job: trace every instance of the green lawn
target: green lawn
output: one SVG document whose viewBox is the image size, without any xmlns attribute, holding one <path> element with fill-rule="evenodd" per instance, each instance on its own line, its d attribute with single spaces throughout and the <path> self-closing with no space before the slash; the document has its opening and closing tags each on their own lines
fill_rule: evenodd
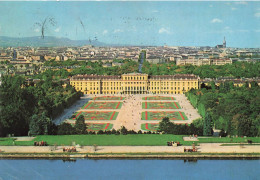
<svg viewBox="0 0 260 180">
<path fill-rule="evenodd" d="M 22 145 L 20 146 L 25 145 L 33 145 L 33 141 L 15 141 L 14 143 L 13 139 L 15 138 L 0 138 L 0 146 L 4 146 L 17 145 Z"/>
<path fill-rule="evenodd" d="M 55 135 L 51 136 L 45 135 L 37 136 L 34 140 L 30 141 L 25 141 L 15 142 L 15 145 L 33 145 L 34 141 L 46 141 L 50 146 L 55 144 L 60 145 L 70 145 L 74 142 L 81 145 L 91 145 L 96 144 L 100 146 L 158 146 L 166 146 L 167 141 L 178 141 L 184 145 L 192 145 L 193 141 L 186 141 L 186 142 L 182 140 L 183 135 L 179 135 L 161 134 L 163 135 L 155 134 L 137 134 L 133 135 L 62 135 L 64 136 L 59 135 Z M 199 138 L 199 141 L 194 143 L 230 143 L 230 138 Z M 12 138 L 0 138 L 0 145 L 13 145 L 13 142 Z M 232 143 L 236 143 L 245 142 L 245 139 L 246 138 L 233 138 Z M 246 139 L 251 139 L 255 143 L 260 143 L 260 137 L 251 137 Z"/>
<path fill-rule="evenodd" d="M 54 136 L 48 135 L 50 136 L 46 135 L 37 136 L 33 141 L 21 142 L 16 142 L 16 145 L 33 145 L 34 140 L 35 141 L 45 141 L 50 145 L 55 145 L 53 144 L 62 145 L 71 145 L 73 141 L 77 144 L 84 145 L 91 145 L 96 144 L 100 146 L 166 146 L 168 140 L 169 141 L 178 141 L 185 145 L 190 145 L 193 143 L 191 142 L 184 142 L 182 138 L 184 136 L 180 135 L 171 135 L 165 134 L 161 135 L 157 134 L 138 134 L 132 135 L 128 134 L 130 135 L 62 135 L 64 136 L 58 135 Z M 0 145 L 12 145 L 13 141 L 8 140 L 8 142 L 2 141 L 0 141 Z"/>
<path fill-rule="evenodd" d="M 211 137 L 207 138 L 199 138 L 199 143 L 234 143 L 247 142 L 248 139 L 252 140 L 254 144 L 255 143 L 260 143 L 260 137 L 251 137 L 243 138 L 241 137 L 235 138 L 221 137 L 223 138 L 215 137 Z"/>
</svg>

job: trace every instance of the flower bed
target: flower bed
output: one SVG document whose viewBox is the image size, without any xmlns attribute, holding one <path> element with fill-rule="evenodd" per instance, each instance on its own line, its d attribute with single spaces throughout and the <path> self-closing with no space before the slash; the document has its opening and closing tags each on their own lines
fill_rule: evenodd
<svg viewBox="0 0 260 180">
<path fill-rule="evenodd" d="M 96 97 L 92 99 L 94 100 L 124 100 L 125 98 L 124 97 L 112 96 L 102 96 L 100 97 Z"/>
<path fill-rule="evenodd" d="M 168 117 L 170 121 L 171 120 L 188 120 L 188 119 L 184 112 L 176 111 L 144 111 L 146 112 L 142 112 L 142 120 L 161 120 L 165 117 Z"/>
<path fill-rule="evenodd" d="M 120 109 L 122 106 L 122 102 L 89 102 L 83 106 L 83 109 Z"/>
<path fill-rule="evenodd" d="M 87 130 L 90 131 L 96 131 L 103 130 L 103 131 L 107 130 L 111 130 L 113 126 L 113 124 L 109 123 L 87 123 Z"/>
<path fill-rule="evenodd" d="M 145 109 L 181 109 L 181 108 L 178 102 L 143 102 L 142 104 L 142 108 Z"/>
<path fill-rule="evenodd" d="M 116 120 L 117 116 L 118 116 L 118 112 L 114 111 L 89 111 L 85 112 L 81 111 L 77 113 L 75 118 L 72 118 L 75 120 L 79 115 L 83 115 L 85 120 Z"/>
<path fill-rule="evenodd" d="M 159 96 L 147 96 L 149 97 L 144 97 L 141 99 L 146 100 L 177 100 L 173 97 Z"/>
<path fill-rule="evenodd" d="M 141 129 L 146 131 L 150 131 L 154 132 L 158 130 L 159 126 L 159 124 L 157 123 L 144 123 L 146 124 L 141 124 Z"/>
</svg>

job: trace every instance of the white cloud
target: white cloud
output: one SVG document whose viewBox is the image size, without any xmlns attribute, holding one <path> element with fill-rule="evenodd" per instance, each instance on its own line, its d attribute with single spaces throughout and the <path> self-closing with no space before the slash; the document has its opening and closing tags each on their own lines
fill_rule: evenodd
<svg viewBox="0 0 260 180">
<path fill-rule="evenodd" d="M 104 35 L 108 33 L 108 30 L 104 30 L 102 34 Z"/>
<path fill-rule="evenodd" d="M 258 17 L 256 18 L 260 17 L 260 12 L 258 12 L 254 14 L 256 16 L 254 17 Z"/>
<path fill-rule="evenodd" d="M 249 4 L 245 1 L 239 1 L 237 2 L 234 3 L 236 4 L 246 5 Z"/>
<path fill-rule="evenodd" d="M 170 34 L 172 33 L 168 30 L 169 29 L 164 28 L 160 28 L 158 32 L 161 34 L 163 33 Z"/>
<path fill-rule="evenodd" d="M 222 23 L 223 21 L 217 18 L 215 18 L 211 20 L 211 23 Z"/>
<path fill-rule="evenodd" d="M 36 32 L 40 32 L 40 30 L 41 29 L 37 28 L 33 30 Z"/>
<path fill-rule="evenodd" d="M 231 9 L 232 11 L 237 10 L 237 8 L 232 7 Z"/>
<path fill-rule="evenodd" d="M 256 29 L 258 30 L 253 30 L 256 32 L 260 32 L 260 29 Z"/>
<path fill-rule="evenodd" d="M 153 10 L 152 13 L 158 13 L 160 11 L 156 10 Z"/>
<path fill-rule="evenodd" d="M 209 5 L 209 7 L 213 7 L 213 5 Z"/>
<path fill-rule="evenodd" d="M 115 28 L 114 33 L 120 33 L 124 31 L 120 29 L 116 29 Z"/>
<path fill-rule="evenodd" d="M 60 27 L 57 28 L 53 31 L 58 32 L 60 31 Z"/>
</svg>

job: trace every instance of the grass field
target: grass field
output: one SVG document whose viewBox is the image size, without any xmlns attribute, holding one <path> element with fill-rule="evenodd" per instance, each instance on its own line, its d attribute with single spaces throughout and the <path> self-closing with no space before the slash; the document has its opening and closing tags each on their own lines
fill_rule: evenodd
<svg viewBox="0 0 260 180">
<path fill-rule="evenodd" d="M 211 137 L 207 138 L 198 138 L 200 143 L 234 143 L 247 142 L 248 139 L 252 140 L 254 144 L 255 143 L 260 143 L 260 137 L 249 137 L 245 138 L 239 137 L 235 138 L 221 137 L 223 138 L 215 137 Z"/>
<path fill-rule="evenodd" d="M 125 97 L 111 96 L 102 96 L 100 97 L 96 97 L 92 99 L 94 100 L 124 100 L 125 98 Z"/>
<path fill-rule="evenodd" d="M 142 102 L 142 108 L 145 109 L 179 109 L 181 108 L 178 102 Z"/>
<path fill-rule="evenodd" d="M 141 129 L 147 131 L 156 132 L 158 130 L 159 126 L 159 124 L 157 123 L 144 123 L 146 124 L 141 124 Z"/>
<path fill-rule="evenodd" d="M 118 116 L 118 112 L 114 111 L 90 111 L 86 112 L 80 111 L 81 112 L 77 112 L 76 116 L 77 117 L 72 119 L 76 119 L 79 115 L 83 115 L 85 120 L 116 120 L 117 116 Z"/>
<path fill-rule="evenodd" d="M 143 97 L 142 100 L 175 100 L 175 98 L 173 97 L 157 96 L 150 96 L 148 97 Z"/>
<path fill-rule="evenodd" d="M 168 140 L 169 141 L 178 141 L 185 145 L 192 145 L 192 142 L 184 142 L 182 138 L 184 136 L 180 135 L 171 135 L 165 134 L 161 135 L 157 134 L 138 134 L 132 135 L 128 134 L 130 135 L 64 135 L 62 136 L 58 135 L 54 136 L 50 136 L 46 135 L 38 136 L 32 141 L 30 141 L 16 142 L 16 145 L 33 145 L 34 140 L 35 141 L 45 141 L 50 145 L 72 145 L 72 142 L 75 142 L 76 144 L 92 146 L 94 144 L 96 144 L 100 146 L 166 146 Z M 5 144 L 6 145 L 12 145 L 12 141 L 8 140 Z M 3 141 L 0 141 L 0 145 L 2 145 Z"/>
<path fill-rule="evenodd" d="M 142 112 L 142 120 L 161 120 L 165 117 L 168 117 L 170 121 L 171 120 L 186 120 L 188 119 L 184 112 L 176 111 L 144 111 L 146 112 Z"/>
<path fill-rule="evenodd" d="M 103 131 L 107 130 L 111 130 L 113 126 L 113 124 L 109 123 L 87 123 L 87 130 L 90 131 L 96 131 L 103 130 Z"/>
<path fill-rule="evenodd" d="M 88 102 L 88 103 L 84 105 L 82 109 L 119 109 L 121 108 L 123 103 L 121 102 Z"/>
<path fill-rule="evenodd" d="M 179 135 L 161 134 L 163 135 L 155 134 L 137 134 L 133 135 L 62 135 L 64 136 L 58 135 L 45 135 L 37 136 L 34 140 L 30 141 L 23 141 L 15 142 L 15 145 L 25 145 L 23 146 L 33 145 L 34 141 L 46 141 L 50 146 L 55 144 L 60 145 L 70 145 L 74 142 L 81 145 L 91 145 L 96 144 L 100 146 L 127 146 L 125 145 L 132 146 L 166 146 L 166 141 L 178 141 L 184 145 L 192 145 L 193 141 L 183 141 L 183 135 Z M 230 143 L 230 138 L 199 138 L 200 141 L 194 143 L 208 143 L 212 142 L 217 143 Z M 13 138 L 0 138 L 0 145 L 13 145 Z M 255 143 L 260 143 L 260 137 L 249 137 L 245 139 L 251 139 Z M 233 142 L 238 142 L 236 143 L 244 142 L 245 138 L 233 138 Z"/>
</svg>

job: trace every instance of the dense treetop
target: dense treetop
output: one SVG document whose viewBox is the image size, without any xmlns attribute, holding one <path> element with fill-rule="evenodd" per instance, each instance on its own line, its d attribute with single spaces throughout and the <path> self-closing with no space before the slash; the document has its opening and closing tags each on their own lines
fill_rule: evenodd
<svg viewBox="0 0 260 180">
<path fill-rule="evenodd" d="M 230 77 L 240 78 L 242 77 L 247 78 L 260 77 L 260 62 L 253 63 L 241 62 L 236 62 L 232 64 L 228 64 L 219 66 L 215 65 L 209 65 L 195 66 L 191 65 L 181 66 L 176 66 L 175 62 L 172 62 L 160 64 L 154 64 L 144 61 L 142 68 L 142 72 L 151 75 L 163 75 L 186 74 L 193 74 L 197 75 L 202 78 L 207 78 Z M 67 78 L 70 76 L 78 74 L 87 74 L 110 75 L 120 75 L 126 73 L 138 72 L 138 62 L 130 60 L 113 60 L 123 64 L 120 66 L 103 67 L 103 62 L 91 62 L 73 61 L 70 60 L 66 61 L 59 61 L 61 62 L 53 61 L 49 61 L 45 62 L 45 66 L 51 66 L 57 68 L 52 70 L 50 69 L 33 77 L 41 79 L 47 76 L 58 78 Z M 66 69 L 67 68 L 71 69 L 69 73 Z"/>
<path fill-rule="evenodd" d="M 217 129 L 221 129 L 225 131 L 230 135 L 249 136 L 260 136 L 260 89 L 256 83 L 251 83 L 252 87 L 248 87 L 248 83 L 241 87 L 235 87 L 230 82 L 222 84 L 218 87 L 214 86 L 216 85 L 212 81 L 209 87 L 196 90 L 193 89 L 186 94 L 192 105 L 196 107 L 204 119 L 206 118 L 206 114 L 209 113 L 211 117 L 213 122 L 213 126 Z"/>
<path fill-rule="evenodd" d="M 49 134 L 49 125 L 52 126 L 51 120 L 61 113 L 62 113 L 64 108 L 69 106 L 82 95 L 80 92 L 76 92 L 72 86 L 68 85 L 65 87 L 62 82 L 55 82 L 48 78 L 50 77 L 46 77 L 45 81 L 41 81 L 35 85 L 34 84 L 28 85 L 25 81 L 21 76 L 1 76 L 0 97 L 0 136 L 4 136 L 8 134 L 23 135 L 27 135 L 29 128 L 35 134 Z M 32 124 L 31 121 L 35 121 Z M 39 126 L 45 126 L 43 127 L 37 127 Z"/>
</svg>

